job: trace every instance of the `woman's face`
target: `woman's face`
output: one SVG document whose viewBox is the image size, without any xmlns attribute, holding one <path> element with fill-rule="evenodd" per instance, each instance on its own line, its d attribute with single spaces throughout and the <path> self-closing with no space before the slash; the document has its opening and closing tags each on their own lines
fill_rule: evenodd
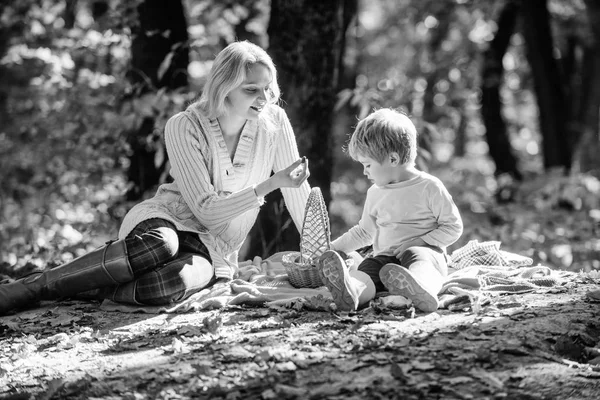
<svg viewBox="0 0 600 400">
<path fill-rule="evenodd" d="M 233 117 L 238 117 L 242 119 L 256 119 L 267 103 L 270 97 L 270 85 L 272 78 L 269 68 L 260 63 L 255 63 L 248 69 L 245 80 L 237 87 L 232 90 L 227 96 L 228 116 Z"/>
</svg>

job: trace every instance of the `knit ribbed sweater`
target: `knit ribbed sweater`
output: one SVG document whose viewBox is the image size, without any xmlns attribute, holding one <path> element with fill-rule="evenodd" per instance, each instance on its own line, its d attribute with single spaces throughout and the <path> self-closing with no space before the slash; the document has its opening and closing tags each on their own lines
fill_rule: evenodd
<svg viewBox="0 0 600 400">
<path fill-rule="evenodd" d="M 265 202 L 255 194 L 254 186 L 268 178 L 271 174 L 287 167 L 300 157 L 291 125 L 284 111 L 276 105 L 267 106 L 257 120 L 247 120 L 242 132 L 232 161 L 217 119 L 207 119 L 204 112 L 194 103 L 186 111 L 178 113 L 169 119 L 165 127 L 165 140 L 173 182 L 161 185 L 154 197 L 144 201 L 133 207 L 126 215 L 119 231 L 119 238 L 125 238 L 140 222 L 153 218 L 161 218 L 172 222 L 178 230 L 198 233 L 201 240 L 207 247 L 213 262 L 216 277 L 232 279 L 237 271 L 238 253 L 257 217 L 260 205 Z M 281 188 L 284 200 L 297 229 L 301 231 L 305 207 L 310 190 L 306 181 L 300 188 Z"/>
</svg>

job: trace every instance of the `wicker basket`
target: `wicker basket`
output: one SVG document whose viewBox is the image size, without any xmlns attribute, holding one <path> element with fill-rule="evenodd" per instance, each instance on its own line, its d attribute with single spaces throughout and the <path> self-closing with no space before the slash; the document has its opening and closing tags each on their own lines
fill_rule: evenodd
<svg viewBox="0 0 600 400">
<path fill-rule="evenodd" d="M 327 209 L 323 197 L 319 188 L 315 187 L 311 190 L 306 206 L 301 236 L 300 248 L 300 252 L 292 252 L 283 256 L 282 261 L 287 273 L 289 281 L 294 287 L 301 288 L 315 288 L 323 285 L 319 275 L 317 261 L 320 255 L 330 248 L 330 227 Z"/>
</svg>

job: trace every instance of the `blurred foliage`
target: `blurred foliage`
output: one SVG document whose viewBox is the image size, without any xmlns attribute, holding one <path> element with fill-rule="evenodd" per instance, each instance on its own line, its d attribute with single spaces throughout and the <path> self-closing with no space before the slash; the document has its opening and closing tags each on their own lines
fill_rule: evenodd
<svg viewBox="0 0 600 400">
<path fill-rule="evenodd" d="M 109 1 L 106 13 L 97 15 L 97 0 L 77 0 L 74 9 L 68 9 L 66 1 L 52 0 L 13 1 L 0 9 L 5 54 L 0 54 L 0 121 L 0 259 L 1 269 L 17 275 L 35 268 L 45 268 L 47 264 L 62 263 L 96 247 L 116 235 L 120 221 L 132 204 L 124 202 L 123 196 L 127 189 L 125 174 L 131 149 L 127 142 L 128 133 L 138 130 L 146 117 L 152 117 L 155 122 L 153 133 L 146 138 L 147 145 L 158 151 L 154 162 L 159 165 L 166 156 L 162 150 L 162 133 L 167 119 L 195 99 L 216 53 L 239 35 L 252 36 L 264 41 L 268 14 L 267 1 L 187 1 L 190 37 L 191 61 L 189 66 L 190 90 L 168 91 L 159 89 L 136 97 L 136 88 L 125 79 L 130 60 L 131 28 L 137 21 L 136 7 L 141 1 Z M 72 29 L 64 26 L 73 11 L 74 22 Z"/>
<path fill-rule="evenodd" d="M 121 219 L 132 204 L 124 203 L 128 152 L 127 133 L 137 130 L 147 115 L 155 120 L 154 130 L 147 140 L 148 147 L 160 148 L 165 121 L 197 96 L 216 53 L 233 39 L 250 39 L 268 48 L 267 28 L 269 9 L 268 0 L 185 0 L 190 38 L 189 89 L 176 91 L 157 90 L 138 97 L 125 78 L 130 59 L 130 27 L 136 23 L 135 1 L 110 0 L 107 14 L 94 19 L 92 0 L 77 0 L 73 28 L 65 28 L 68 11 L 65 0 L 19 0 L 0 8 L 1 31 L 0 56 L 0 272 L 18 275 L 27 270 L 67 261 L 115 236 Z M 503 63 L 506 71 L 502 94 L 512 142 L 524 170 L 532 174 L 527 184 L 503 183 L 494 179 L 479 112 L 480 53 L 494 34 L 496 13 L 502 2 L 478 0 L 381 0 L 361 2 L 358 19 L 350 30 L 346 64 L 356 70 L 355 87 L 340 92 L 340 105 L 350 105 L 361 117 L 374 107 L 400 107 L 413 116 L 431 147 L 430 170 L 447 183 L 465 218 L 465 234 L 456 247 L 472 239 L 501 241 L 506 249 L 520 252 L 557 267 L 575 269 L 600 269 L 598 180 L 588 175 L 565 177 L 542 175 L 536 106 L 531 93 L 532 84 L 521 35 L 515 35 Z M 367 186 L 359 165 L 342 155 L 332 189 L 331 217 L 333 237 L 358 221 Z M 572 31 L 584 36 L 582 2 L 550 1 L 558 39 Z M 493 196 L 501 183 L 514 190 L 514 202 L 505 204 Z M 455 157 L 458 136 L 465 134 L 465 157 Z M 158 152 L 156 163 L 161 163 L 165 154 Z M 339 130 L 343 135 L 351 131 L 351 126 Z"/>
<path fill-rule="evenodd" d="M 350 32 L 356 43 L 347 56 L 351 63 L 358 66 L 355 87 L 342 90 L 339 95 L 338 109 L 347 103 L 356 109 L 359 116 L 363 118 L 372 108 L 391 107 L 402 109 L 413 117 L 432 154 L 429 160 L 432 165 L 447 163 L 455 154 L 487 155 L 488 151 L 484 128 L 480 115 L 480 96 L 482 55 L 495 35 L 497 16 L 508 0 L 490 2 L 485 0 L 409 1 L 382 0 L 373 2 L 363 1 L 358 21 Z M 516 152 L 521 169 L 526 173 L 540 173 L 542 166 L 542 159 L 537 109 L 533 95 L 533 82 L 526 56 L 523 36 L 518 32 L 513 35 L 510 46 L 503 60 L 504 80 L 502 87 L 503 115 L 507 122 L 511 143 Z M 563 70 L 568 68 L 569 41 L 575 38 L 585 43 L 592 40 L 583 1 L 549 0 L 548 6 L 552 16 L 556 57 L 564 61 Z M 460 149 L 455 146 L 467 146 Z"/>
</svg>

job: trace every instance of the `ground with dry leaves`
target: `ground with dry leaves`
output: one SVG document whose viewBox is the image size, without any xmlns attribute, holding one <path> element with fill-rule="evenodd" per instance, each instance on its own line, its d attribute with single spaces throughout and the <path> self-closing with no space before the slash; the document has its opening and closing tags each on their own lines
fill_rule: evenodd
<svg viewBox="0 0 600 400">
<path fill-rule="evenodd" d="M 415 313 L 414 309 L 392 310 L 374 306 L 351 314 L 322 311 L 257 308 L 236 308 L 184 314 L 132 314 L 103 311 L 98 303 L 74 301 L 45 304 L 40 308 L 0 318 L 0 399 L 378 399 L 600 399 L 600 302 L 587 295 L 598 287 L 600 280 L 573 273 L 561 287 L 538 293 L 494 297 L 477 315 L 468 309 L 454 312 L 443 310 L 429 314 Z"/>
<path fill-rule="evenodd" d="M 444 181 L 458 180 L 451 190 L 463 216 L 465 231 L 457 247 L 472 239 L 501 241 L 503 249 L 529 257 L 556 270 L 571 271 L 561 285 L 538 293 L 495 297 L 477 304 L 474 310 L 446 311 L 425 314 L 404 309 L 392 310 L 376 305 L 356 313 L 341 314 L 319 309 L 230 308 L 206 312 L 162 315 L 107 312 L 98 303 L 73 301 L 46 304 L 39 308 L 0 318 L 0 399 L 11 399 L 326 399 L 600 399 L 600 301 L 587 294 L 600 288 L 600 180 L 586 176 L 564 178 L 544 177 L 520 187 L 518 202 L 494 203 L 484 192 L 480 176 L 448 170 Z M 0 268 L 0 272 L 16 278 L 18 271 Z M 357 198 L 351 192 L 344 201 Z"/>
</svg>

